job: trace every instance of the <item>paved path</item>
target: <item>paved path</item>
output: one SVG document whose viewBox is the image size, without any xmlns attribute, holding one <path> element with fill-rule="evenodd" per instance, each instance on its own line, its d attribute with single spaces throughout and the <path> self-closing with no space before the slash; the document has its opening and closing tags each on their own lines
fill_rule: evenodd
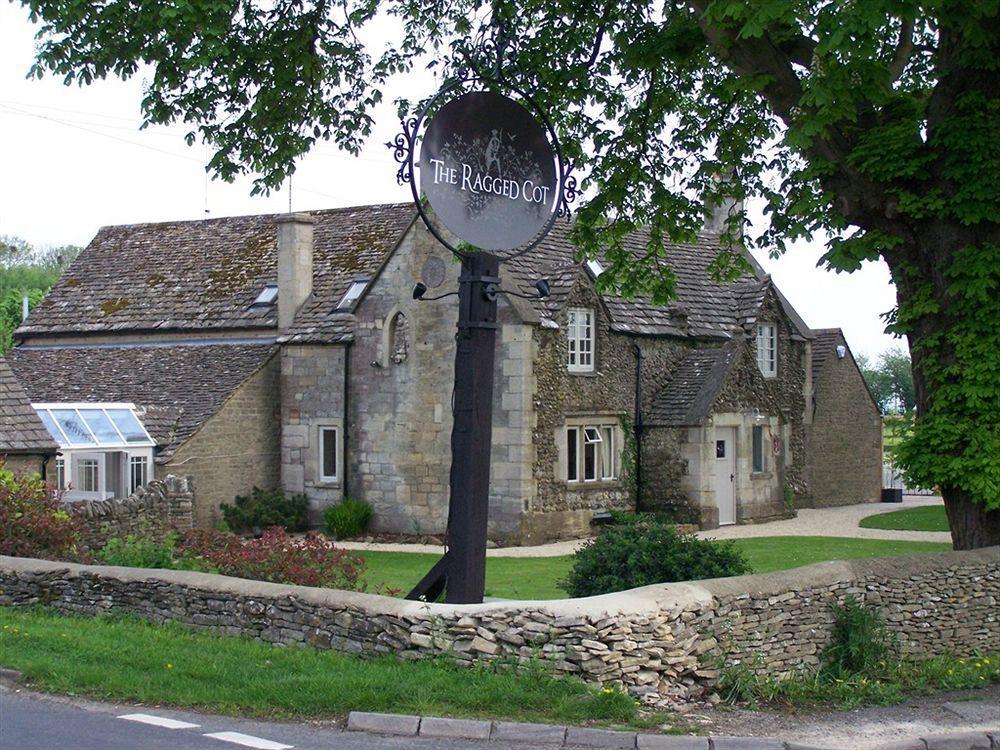
<svg viewBox="0 0 1000 750">
<path fill-rule="evenodd" d="M 943 501 L 938 497 L 906 496 L 902 504 L 870 503 L 823 509 L 800 509 L 797 518 L 760 524 L 729 526 L 697 533 L 700 538 L 730 539 L 769 536 L 826 536 L 951 543 L 949 532 L 933 532 L 886 530 L 859 528 L 858 523 L 862 518 L 899 509 L 939 504 Z M 487 557 L 547 557 L 573 554 L 586 540 L 568 540 L 539 546 L 497 548 L 487 550 Z M 368 551 L 387 551 L 441 554 L 443 547 L 435 545 L 388 543 L 342 542 L 338 544 L 349 549 Z"/>
</svg>

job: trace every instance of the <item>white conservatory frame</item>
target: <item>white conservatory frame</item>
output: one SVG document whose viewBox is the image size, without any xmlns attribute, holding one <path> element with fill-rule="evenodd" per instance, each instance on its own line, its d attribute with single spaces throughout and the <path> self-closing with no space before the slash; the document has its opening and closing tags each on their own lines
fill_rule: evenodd
<svg viewBox="0 0 1000 750">
<path fill-rule="evenodd" d="M 93 501 L 127 496 L 139 485 L 134 481 L 133 470 L 142 475 L 142 485 L 152 478 L 154 441 L 140 420 L 132 403 L 82 402 L 32 403 L 34 409 L 59 447 L 56 462 L 56 481 L 65 501 Z M 85 461 L 97 463 L 96 487 L 84 489 L 80 486 L 84 474 L 80 464 Z"/>
</svg>

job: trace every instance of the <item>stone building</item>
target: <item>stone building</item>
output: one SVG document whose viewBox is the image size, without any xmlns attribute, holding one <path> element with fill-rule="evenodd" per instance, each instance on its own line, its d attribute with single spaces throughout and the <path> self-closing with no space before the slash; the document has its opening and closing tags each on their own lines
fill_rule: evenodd
<svg viewBox="0 0 1000 750">
<path fill-rule="evenodd" d="M 218 506 L 258 484 L 307 494 L 315 513 L 349 495 L 372 503 L 376 530 L 401 533 L 441 533 L 447 520 L 456 299 L 416 301 L 411 290 L 419 280 L 433 297 L 456 290 L 458 265 L 432 238 L 407 204 L 276 215 L 104 228 L 20 329 L 9 362 L 34 404 L 120 403 L 131 407 L 157 445 L 151 472 L 191 474 L 196 484 L 195 521 L 206 525 L 218 518 Z M 812 332 L 760 268 L 730 284 L 712 282 L 707 267 L 717 251 L 718 235 L 704 234 L 694 244 L 665 246 L 665 260 L 678 276 L 678 298 L 668 307 L 596 291 L 602 261 L 576 262 L 565 226 L 558 226 L 536 251 L 501 264 L 502 287 L 530 298 L 500 295 L 489 531 L 499 541 L 533 543 L 586 533 L 594 515 L 615 508 L 662 509 L 703 526 L 762 521 L 785 516 L 791 503 L 822 505 L 878 499 L 881 420 L 839 332 Z M 547 279 L 551 295 L 538 300 L 534 284 Z M 645 240 L 638 234 L 629 240 L 638 254 Z"/>
<path fill-rule="evenodd" d="M 36 474 L 47 479 L 49 463 L 55 458 L 58 447 L 46 429 L 22 388 L 5 360 L 0 359 L 0 429 L 0 466 L 19 474 Z"/>
</svg>

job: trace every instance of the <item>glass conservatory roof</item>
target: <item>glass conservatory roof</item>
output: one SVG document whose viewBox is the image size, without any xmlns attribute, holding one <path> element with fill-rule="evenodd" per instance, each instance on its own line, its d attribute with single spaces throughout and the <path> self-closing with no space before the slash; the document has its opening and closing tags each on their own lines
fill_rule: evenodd
<svg viewBox="0 0 1000 750">
<path fill-rule="evenodd" d="M 118 448 L 151 447 L 156 445 L 136 415 L 134 405 L 129 403 L 37 403 L 32 405 L 54 440 L 63 448 Z"/>
</svg>

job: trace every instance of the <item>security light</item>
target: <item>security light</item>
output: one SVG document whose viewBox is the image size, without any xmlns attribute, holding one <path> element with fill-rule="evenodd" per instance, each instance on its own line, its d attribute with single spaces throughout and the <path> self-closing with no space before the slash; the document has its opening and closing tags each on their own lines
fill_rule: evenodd
<svg viewBox="0 0 1000 750">
<path fill-rule="evenodd" d="M 534 285 L 538 292 L 538 295 L 540 299 L 546 298 L 550 296 L 550 288 L 549 283 L 547 279 L 540 279 Z"/>
<path fill-rule="evenodd" d="M 412 297 L 414 300 L 418 300 L 422 299 L 424 295 L 427 291 L 427 286 L 421 282 L 417 282 L 413 288 L 412 293 Z"/>
</svg>

